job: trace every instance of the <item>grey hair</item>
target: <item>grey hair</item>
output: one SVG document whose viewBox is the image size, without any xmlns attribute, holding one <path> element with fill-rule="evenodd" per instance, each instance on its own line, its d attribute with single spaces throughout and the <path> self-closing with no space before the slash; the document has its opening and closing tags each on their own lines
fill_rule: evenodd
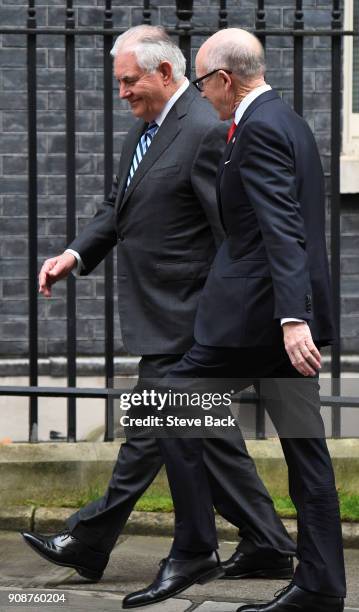
<svg viewBox="0 0 359 612">
<path fill-rule="evenodd" d="M 176 82 L 183 78 L 186 68 L 186 61 L 182 52 L 176 44 L 175 44 L 162 26 L 139 25 L 131 28 L 117 38 L 111 51 L 111 55 L 115 57 L 117 53 L 123 50 L 130 51 L 135 54 L 138 65 L 147 72 L 155 72 L 162 61 L 167 61 L 171 63 L 173 72 L 173 80 Z"/>
<path fill-rule="evenodd" d="M 209 72 L 218 68 L 224 68 L 230 70 L 244 81 L 248 81 L 254 78 L 263 76 L 265 72 L 265 61 L 264 50 L 261 44 L 259 43 L 257 51 L 250 49 L 239 41 L 228 40 L 217 46 L 210 48 L 206 57 L 206 66 Z"/>
</svg>

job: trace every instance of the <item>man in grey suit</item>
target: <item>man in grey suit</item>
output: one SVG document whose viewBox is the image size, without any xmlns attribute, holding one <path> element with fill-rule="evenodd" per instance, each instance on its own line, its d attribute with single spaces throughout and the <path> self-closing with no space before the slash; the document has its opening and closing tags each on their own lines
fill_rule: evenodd
<svg viewBox="0 0 359 612">
<path fill-rule="evenodd" d="M 39 276 L 40 293 L 49 298 L 52 284 L 65 277 L 75 268 L 80 275 L 87 275 L 102 261 L 109 251 L 117 245 L 119 310 L 124 343 L 130 353 L 140 356 L 138 387 L 144 380 L 162 378 L 193 343 L 193 326 L 198 300 L 216 250 L 223 236 L 216 203 L 215 186 L 216 169 L 225 144 L 226 129 L 221 126 L 212 110 L 185 78 L 185 60 L 180 50 L 160 27 L 139 26 L 118 37 L 113 50 L 115 75 L 119 83 L 119 96 L 127 101 L 138 120 L 130 130 L 124 145 L 118 174 L 110 195 L 87 226 L 64 253 L 45 262 Z M 238 428 L 233 439 L 205 439 L 205 461 L 211 484 L 212 503 L 227 520 L 238 526 L 242 540 L 234 555 L 225 564 L 226 577 L 237 578 L 248 576 L 291 577 L 295 548 L 274 510 L 273 504 L 257 473 Z M 108 489 L 103 497 L 72 515 L 65 532 L 48 537 L 28 532 L 23 534 L 27 543 L 40 554 L 54 563 L 75 568 L 83 577 L 99 581 L 109 559 L 109 555 L 137 500 L 156 476 L 163 462 L 156 439 L 133 437 L 122 444 Z"/>
</svg>

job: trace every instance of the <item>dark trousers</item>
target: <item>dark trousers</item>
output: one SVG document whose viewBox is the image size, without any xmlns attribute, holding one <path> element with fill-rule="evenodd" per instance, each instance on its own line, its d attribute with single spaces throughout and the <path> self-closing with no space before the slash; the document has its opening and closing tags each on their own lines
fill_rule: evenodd
<svg viewBox="0 0 359 612">
<path fill-rule="evenodd" d="M 202 445 L 199 450 L 200 456 L 196 456 L 196 450 L 191 448 L 192 459 L 187 454 L 185 465 L 187 469 L 192 460 L 193 465 L 199 467 L 196 477 L 188 480 L 188 496 L 185 503 L 189 506 L 189 500 L 200 498 L 198 533 L 201 534 L 201 523 L 211 524 L 210 548 L 217 548 L 212 508 L 212 504 L 223 517 L 238 527 L 242 541 L 240 545 L 244 550 L 262 549 L 264 553 L 279 552 L 291 555 L 295 554 L 295 546 L 276 513 L 271 499 L 258 475 L 253 461 L 249 456 L 239 427 L 231 439 L 214 438 L 204 440 L 203 449 L 204 468 L 202 462 Z M 163 464 L 163 459 L 158 443 L 155 439 L 133 437 L 122 443 L 107 490 L 103 497 L 89 504 L 68 518 L 68 525 L 72 534 L 80 540 L 97 550 L 109 553 L 114 546 L 135 504 L 154 479 Z M 147 378 L 153 380 L 164 377 L 170 369 L 180 362 L 182 355 L 143 356 L 139 368 L 139 377 L 136 388 L 142 388 Z M 201 547 L 201 540 L 196 543 Z M 202 504 L 205 496 L 206 503 Z"/>
<path fill-rule="evenodd" d="M 266 408 L 279 434 L 288 469 L 290 495 L 298 514 L 298 531 L 297 554 L 299 561 L 294 580 L 299 587 L 331 596 L 345 596 L 345 576 L 339 507 L 333 470 L 325 439 L 324 428 L 320 413 L 319 387 L 317 378 L 303 378 L 292 366 L 283 348 L 233 349 L 212 348 L 195 344 L 165 378 L 161 385 L 167 388 L 183 389 L 187 381 L 197 381 L 203 389 L 211 386 L 213 379 L 219 384 L 240 390 L 253 383 L 264 399 Z M 176 513 L 176 523 L 174 547 L 179 550 L 194 552 L 210 549 L 213 541 L 213 519 L 206 520 L 209 510 L 205 506 L 208 495 L 203 495 L 203 481 L 201 492 L 188 504 L 188 491 L 197 490 L 188 484 L 194 473 L 201 471 L 204 479 L 204 463 L 206 452 L 201 455 L 201 448 L 206 441 L 199 439 L 164 439 L 158 440 L 165 461 Z M 241 472 L 237 473 L 237 487 L 241 489 Z M 193 457 L 202 462 L 202 466 L 193 464 Z M 207 487 L 211 487 L 211 479 L 207 478 Z M 223 498 L 223 507 L 228 502 Z"/>
</svg>

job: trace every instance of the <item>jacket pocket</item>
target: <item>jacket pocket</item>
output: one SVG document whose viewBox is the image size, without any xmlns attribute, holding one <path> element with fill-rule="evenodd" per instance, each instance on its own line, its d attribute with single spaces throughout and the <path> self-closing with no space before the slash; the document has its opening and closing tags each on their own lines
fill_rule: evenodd
<svg viewBox="0 0 359 612">
<path fill-rule="evenodd" d="M 163 282 L 173 282 L 186 280 L 205 279 L 208 275 L 210 264 L 206 261 L 188 261 L 184 262 L 162 262 L 156 264 L 156 274 L 158 279 Z"/>
</svg>

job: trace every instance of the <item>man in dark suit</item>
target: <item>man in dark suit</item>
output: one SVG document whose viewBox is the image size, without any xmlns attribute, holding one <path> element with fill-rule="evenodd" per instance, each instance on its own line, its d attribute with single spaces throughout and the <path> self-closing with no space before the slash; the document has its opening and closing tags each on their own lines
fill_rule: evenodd
<svg viewBox="0 0 359 612">
<path fill-rule="evenodd" d="M 195 344 L 168 374 L 161 387 L 183 389 L 191 379 L 208 391 L 212 380 L 231 379 L 231 388 L 241 389 L 253 382 L 279 434 L 288 469 L 290 494 L 298 513 L 298 563 L 293 581 L 267 604 L 243 606 L 241 612 L 340 612 L 344 609 L 345 577 L 339 507 L 333 471 L 320 412 L 319 387 L 317 377 L 321 362 L 320 347 L 330 343 L 333 337 L 331 302 L 324 220 L 325 205 L 323 172 L 314 138 L 306 122 L 286 105 L 264 80 L 265 69 L 263 47 L 253 35 L 237 28 L 218 32 L 204 43 L 196 58 L 197 86 L 214 106 L 222 120 L 234 119 L 217 175 L 218 202 L 226 237 L 217 254 L 200 299 L 195 326 Z M 175 540 L 172 549 L 181 551 L 185 570 L 190 573 L 191 559 L 197 559 L 191 575 L 205 564 L 209 572 L 217 566 L 213 557 L 214 523 L 206 505 L 208 497 L 204 492 L 205 474 L 201 439 L 160 440 L 176 510 Z M 183 569 L 178 564 L 165 563 L 152 585 L 124 599 L 125 608 L 161 601 L 184 588 Z M 199 476 L 202 488 L 186 505 L 190 481 Z"/>
<path fill-rule="evenodd" d="M 216 205 L 215 188 L 215 173 L 225 142 L 225 129 L 208 105 L 184 76 L 185 61 L 181 52 L 160 27 L 138 26 L 118 38 L 113 51 L 115 75 L 119 83 L 119 96 L 127 101 L 138 120 L 131 129 L 124 144 L 119 171 L 110 196 L 100 207 L 93 219 L 63 254 L 46 261 L 39 275 L 40 292 L 50 297 L 52 284 L 65 276 L 76 266 L 81 275 L 89 274 L 117 243 L 119 308 L 124 343 L 130 353 L 140 356 L 138 388 L 146 379 L 163 377 L 193 343 L 193 324 L 199 296 L 215 253 L 215 243 L 220 244 L 223 234 Z M 221 514 L 226 499 L 224 517 L 239 527 L 243 540 L 228 563 L 229 577 L 262 576 L 284 577 L 292 575 L 292 558 L 295 548 L 274 510 L 271 499 L 259 479 L 253 462 L 249 457 L 239 429 L 231 441 L 209 439 L 205 446 L 205 460 L 211 485 L 210 499 Z M 84 577 L 99 581 L 108 561 L 109 555 L 137 500 L 153 480 L 163 463 L 156 439 L 134 437 L 122 444 L 106 495 L 70 517 L 67 532 L 48 537 L 30 533 L 24 533 L 25 540 L 40 554 L 58 564 L 73 567 Z"/>
</svg>

